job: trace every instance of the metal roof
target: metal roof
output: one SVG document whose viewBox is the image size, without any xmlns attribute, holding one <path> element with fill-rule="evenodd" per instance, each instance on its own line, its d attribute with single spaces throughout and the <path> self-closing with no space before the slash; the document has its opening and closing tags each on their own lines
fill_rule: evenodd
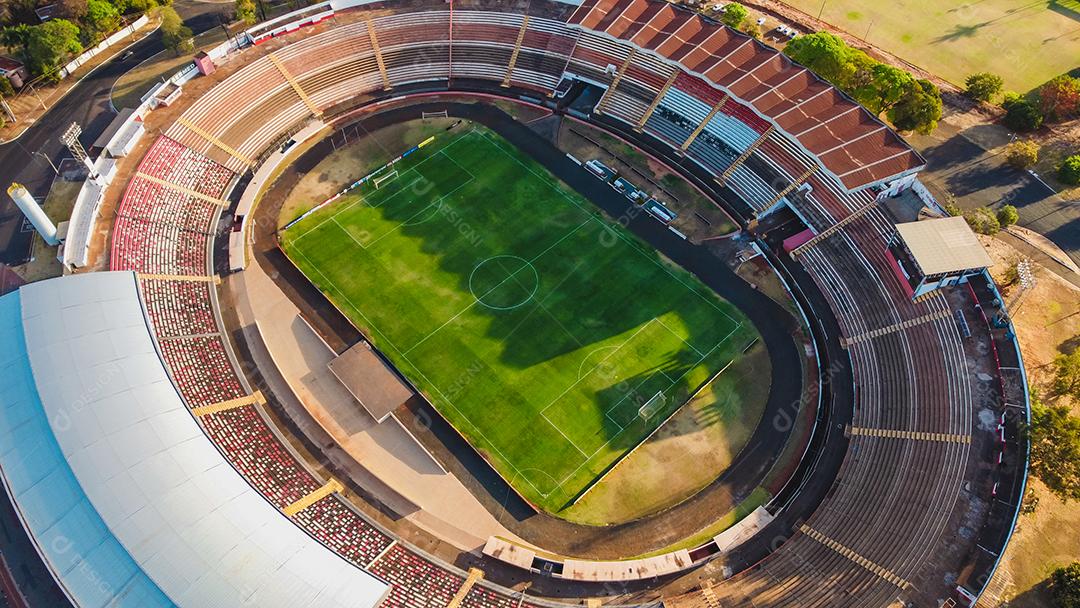
<svg viewBox="0 0 1080 608">
<path fill-rule="evenodd" d="M 636 44 L 680 65 L 711 83 L 729 93 L 742 104 L 774 124 L 809 152 L 849 190 L 854 190 L 920 169 L 925 165 L 925 160 L 891 129 L 855 101 L 772 47 L 692 11 L 659 0 L 584 0 L 567 22 Z"/>
<path fill-rule="evenodd" d="M 132 272 L 112 272 L 69 276 L 24 286 L 20 292 L 26 349 L 43 412 L 63 454 L 101 520 L 147 576 L 178 606 L 364 607 L 377 605 L 388 589 L 387 584 L 350 564 L 310 537 L 250 487 L 203 433 L 171 382 L 156 349 Z M 54 506 L 43 500 L 35 508 L 47 513 Z"/>
<path fill-rule="evenodd" d="M 0 388 L 0 474 L 23 527 L 27 529 L 37 551 L 64 593 L 75 606 L 98 608 L 165 608 L 174 606 L 111 533 L 82 489 L 53 435 L 38 395 L 27 355 L 23 331 L 21 294 L 17 291 L 0 298 L 0 372 L 4 380 Z"/>
<path fill-rule="evenodd" d="M 993 262 L 963 217 L 947 217 L 897 224 L 896 228 L 908 249 L 924 274 L 928 275 L 950 273 L 966 270 L 985 268 Z"/>
</svg>

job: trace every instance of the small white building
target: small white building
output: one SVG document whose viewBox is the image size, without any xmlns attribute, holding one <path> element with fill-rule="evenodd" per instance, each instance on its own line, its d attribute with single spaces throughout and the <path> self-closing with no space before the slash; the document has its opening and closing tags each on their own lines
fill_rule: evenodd
<svg viewBox="0 0 1080 608">
<path fill-rule="evenodd" d="M 887 253 L 894 270 L 907 286 L 913 299 L 936 289 L 965 282 L 969 276 L 980 273 L 993 262 L 963 217 L 948 217 L 896 224 L 897 234 L 889 244 Z"/>
</svg>

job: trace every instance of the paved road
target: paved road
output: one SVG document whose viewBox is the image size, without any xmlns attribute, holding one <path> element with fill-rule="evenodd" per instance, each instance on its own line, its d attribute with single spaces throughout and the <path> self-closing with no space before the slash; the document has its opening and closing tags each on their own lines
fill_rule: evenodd
<svg viewBox="0 0 1080 608">
<path fill-rule="evenodd" d="M 1008 142 L 1010 135 L 1002 128 L 987 124 L 963 128 L 943 122 L 931 136 L 914 136 L 909 139 L 927 158 L 927 167 L 919 177 L 939 199 L 943 200 L 945 192 L 951 192 L 960 208 L 969 209 L 989 205 L 994 207 L 1007 203 L 1017 207 L 1020 215 L 1019 225 L 1044 235 L 1054 242 L 1075 262 L 1080 264 L 1080 201 L 1067 200 L 1036 176 L 1009 167 L 1004 161 L 1000 146 Z"/>
<path fill-rule="evenodd" d="M 73 121 L 82 125 L 85 134 L 81 138 L 85 146 L 91 144 L 110 123 L 115 113 L 110 100 L 111 86 L 122 74 L 164 49 L 159 35 L 154 34 L 131 47 L 133 54 L 125 59 L 118 57 L 102 65 L 77 85 L 40 120 L 15 141 L 0 145 L 0 189 L 5 190 L 13 180 L 26 185 L 34 195 L 43 198 L 47 193 L 54 174 L 47 161 L 33 153 L 42 152 L 57 164 L 69 154 L 58 139 L 59 133 Z M 26 260 L 29 254 L 31 233 L 25 225 L 22 215 L 5 193 L 0 198 L 0 263 L 17 264 Z M 177 0 L 173 6 L 196 35 L 219 25 L 219 13 L 228 8 L 218 3 L 189 0 Z"/>
</svg>

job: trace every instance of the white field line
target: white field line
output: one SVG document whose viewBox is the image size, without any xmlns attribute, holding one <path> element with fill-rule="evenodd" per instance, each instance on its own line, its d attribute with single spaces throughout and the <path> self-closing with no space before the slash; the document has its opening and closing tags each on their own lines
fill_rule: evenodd
<svg viewBox="0 0 1080 608">
<path fill-rule="evenodd" d="M 323 274 L 301 250 L 297 248 L 297 251 L 320 277 L 327 282 L 328 286 L 334 289 L 348 305 L 362 317 L 367 325 L 384 340 L 387 345 L 398 352 L 401 357 L 436 391 L 441 399 L 452 408 L 467 422 L 474 427 L 474 429 L 493 450 L 498 453 L 503 462 L 507 464 L 539 494 L 545 498 L 559 487 L 553 488 L 546 493 L 542 492 L 514 463 L 503 454 L 496 444 L 489 439 L 478 426 L 474 423 L 442 393 L 436 384 L 430 381 L 420 368 L 416 365 L 369 319 L 335 283 Z"/>
<path fill-rule="evenodd" d="M 308 263 L 365 321 L 372 329 L 416 371 L 439 396 L 447 404 L 464 420 L 473 427 L 476 432 L 500 457 L 502 461 L 508 465 L 541 496 L 546 498 L 559 489 L 585 466 L 602 450 L 623 433 L 626 427 L 620 425 L 607 415 L 622 403 L 634 391 L 630 392 L 605 412 L 605 416 L 619 427 L 618 431 L 607 441 L 590 454 L 586 454 L 562 429 L 548 418 L 545 412 L 608 359 L 632 341 L 643 331 L 650 326 L 652 321 L 657 321 L 701 357 L 696 363 L 687 367 L 687 371 L 671 382 L 666 390 L 669 390 L 684 378 L 688 372 L 697 367 L 714 351 L 727 341 L 743 325 L 728 314 L 714 302 L 692 288 L 659 261 L 648 258 L 638 245 L 628 239 L 605 221 L 593 215 L 556 183 L 540 174 L 511 154 L 486 134 L 477 130 L 473 129 L 455 139 L 442 148 L 407 171 L 414 171 L 419 174 L 418 168 L 437 154 L 441 154 L 475 179 L 475 175 L 463 167 L 449 155 L 445 151 L 467 137 L 477 135 L 490 143 L 501 152 L 543 182 L 549 185 L 571 204 L 586 214 L 588 219 L 565 234 L 557 241 L 530 260 L 530 264 L 564 241 L 591 221 L 599 224 L 603 229 L 610 230 L 634 250 L 654 263 L 675 280 L 708 304 L 734 324 L 732 330 L 705 354 L 689 343 L 656 317 L 643 325 L 628 338 L 618 346 L 602 347 L 615 349 L 603 358 L 585 375 L 578 374 L 578 379 L 540 411 L 541 416 L 583 456 L 582 462 L 546 493 L 541 491 L 531 479 L 491 441 L 481 429 L 439 389 L 437 385 L 429 380 L 420 368 L 408 358 L 407 352 L 419 346 L 420 342 L 404 352 L 369 320 L 358 307 L 301 252 L 300 253 Z M 421 342 L 425 341 L 475 304 L 475 301 L 438 328 L 423 338 Z M 542 300 L 537 300 L 538 306 L 554 320 L 558 321 L 547 308 L 542 305 Z M 336 212 L 335 216 L 364 200 L 359 200 Z M 513 331 L 521 327 L 533 311 L 529 311 Z M 543 474 L 554 481 L 555 479 L 545 470 L 529 468 Z M 440 201 L 472 181 L 466 183 L 440 198 Z M 561 286 L 575 271 L 571 271 L 556 287 Z M 562 327 L 573 338 L 580 344 L 580 340 L 571 332 Z M 661 370 L 657 372 L 670 380 L 667 374 Z M 388 201 L 399 193 L 395 193 L 382 202 Z M 646 382 L 656 375 L 654 374 L 641 382 Z M 515 277 L 512 275 L 502 282 Z"/>
<path fill-rule="evenodd" d="M 588 214 L 588 210 L 584 209 L 579 202 L 565 192 L 559 184 L 539 174 L 530 167 L 508 152 L 499 144 L 493 140 L 488 135 L 481 133 L 482 137 L 491 143 L 496 148 L 541 180 L 550 185 L 564 198 Z M 742 325 L 729 315 L 714 302 L 694 290 L 668 268 L 659 262 L 649 259 L 681 284 L 715 309 L 721 314 L 737 325 Z M 601 219 L 589 214 L 591 218 L 600 223 L 607 229 L 612 231 L 616 236 L 625 242 L 644 257 L 648 259 L 637 244 L 627 240 L 619 231 Z"/>
<path fill-rule="evenodd" d="M 569 231 L 554 243 L 533 257 L 528 261 L 528 265 L 523 266 L 509 276 L 504 279 L 483 295 L 487 295 L 499 287 L 523 269 L 533 267 L 532 264 L 541 257 L 568 238 L 590 222 L 586 221 Z M 462 314 L 480 302 L 480 298 L 473 294 L 474 301 L 427 335 L 405 352 L 411 351 L 430 338 L 439 331 Z"/>
</svg>

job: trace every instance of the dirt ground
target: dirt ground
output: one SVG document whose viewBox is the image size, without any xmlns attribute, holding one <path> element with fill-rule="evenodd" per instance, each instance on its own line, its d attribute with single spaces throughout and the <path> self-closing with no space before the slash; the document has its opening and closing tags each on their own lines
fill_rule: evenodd
<svg viewBox="0 0 1080 608">
<path fill-rule="evenodd" d="M 654 160 L 628 144 L 593 127 L 574 121 L 564 120 L 558 136 L 557 146 L 583 162 L 594 159 L 598 159 L 680 215 L 671 225 L 694 241 L 725 235 L 735 230 L 736 225 L 724 212 L 683 178 L 661 163 Z"/>
<path fill-rule="evenodd" d="M 1076 347 L 1080 333 L 1080 290 L 1043 267 L 1034 264 L 1035 287 L 1018 297 L 1019 285 L 1006 285 L 1002 293 L 1012 305 L 1013 315 L 1030 384 L 1045 400 L 1054 399 L 1050 387 L 1053 378 L 1051 364 L 1057 355 Z M 1017 251 L 999 239 L 980 237 L 996 264 L 990 270 L 1000 286 L 1006 284 L 1008 267 L 1023 258 Z M 1072 403 L 1074 409 L 1080 413 L 1080 403 Z M 1067 397 L 1060 397 L 1065 403 L 1070 403 Z"/>
<path fill-rule="evenodd" d="M 1036 478 L 1029 478 L 1028 500 L 1038 499 L 1036 512 L 1021 515 L 1014 535 L 995 578 L 995 583 L 1004 589 L 1003 598 L 1009 599 L 1009 606 L 1021 608 L 1053 608 L 1043 583 L 1053 570 L 1080 558 L 1080 511 L 1075 502 L 1066 504 L 1054 496 Z M 1054 396 L 1049 388 L 1052 377 L 1050 364 L 1055 356 L 1077 346 L 1080 335 L 1080 290 L 1041 266 L 1035 266 L 1036 285 L 1013 305 L 1013 319 L 1020 342 L 1031 387 L 1039 392 L 1045 403 L 1069 403 L 1068 399 Z M 997 239 L 981 237 L 996 265 L 990 270 L 1000 284 L 1004 284 L 1009 266 L 1021 257 L 1016 250 Z M 1017 286 L 1005 287 L 1004 295 L 1009 302 L 1016 296 Z M 1071 403 L 1074 412 L 1080 415 L 1080 403 Z"/>
</svg>

